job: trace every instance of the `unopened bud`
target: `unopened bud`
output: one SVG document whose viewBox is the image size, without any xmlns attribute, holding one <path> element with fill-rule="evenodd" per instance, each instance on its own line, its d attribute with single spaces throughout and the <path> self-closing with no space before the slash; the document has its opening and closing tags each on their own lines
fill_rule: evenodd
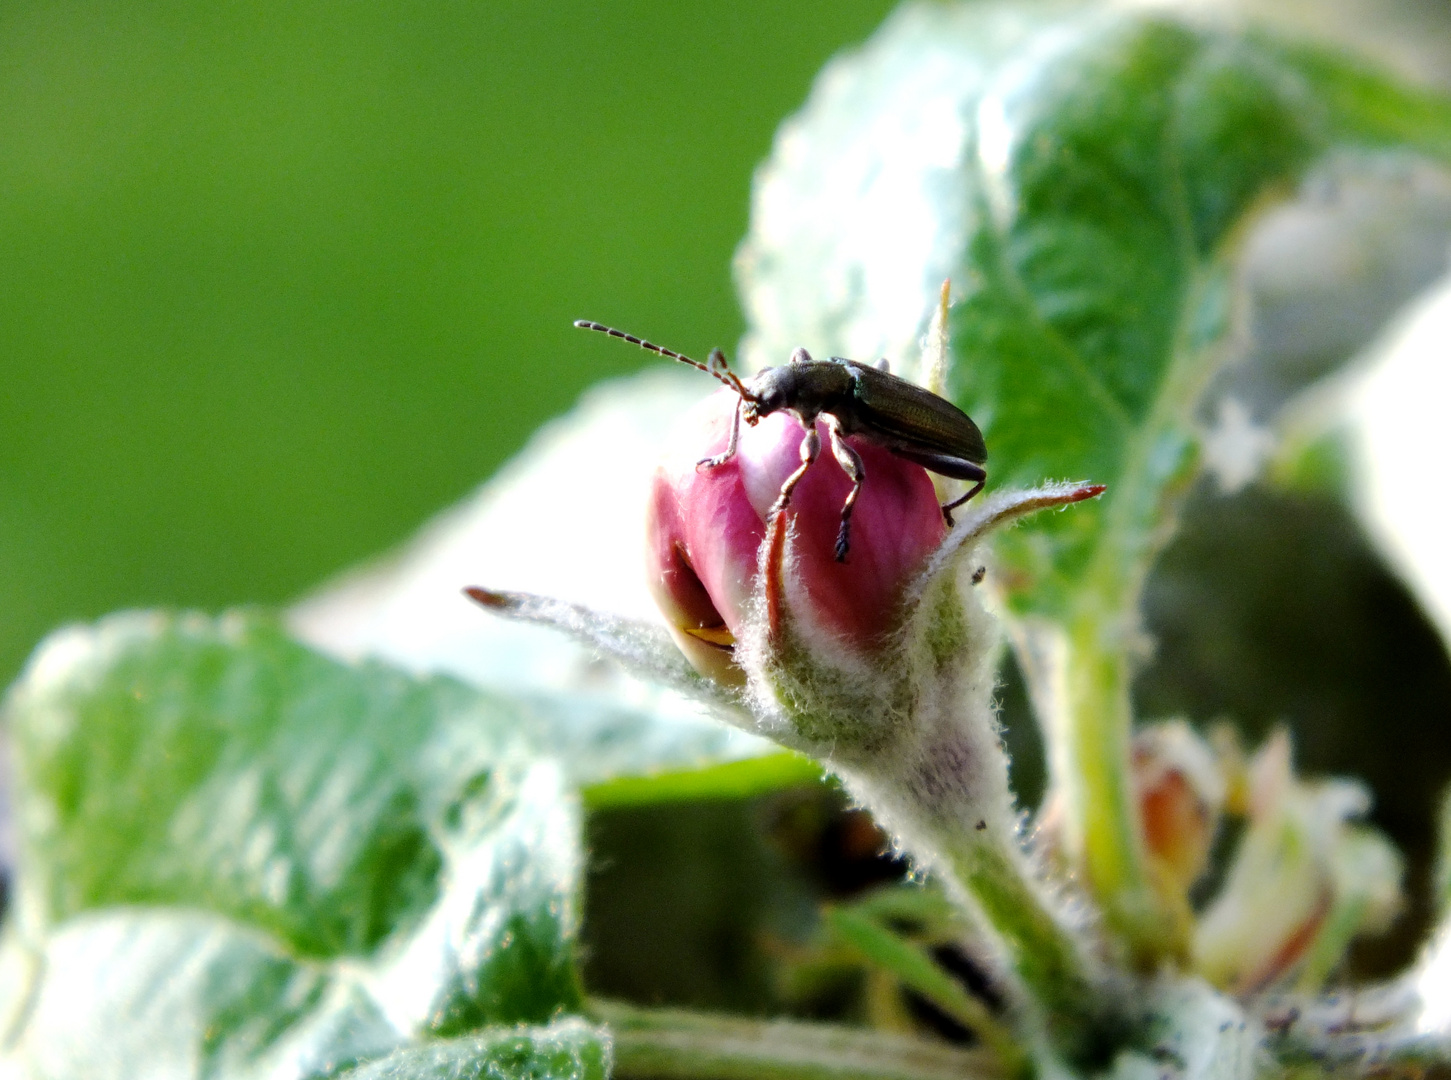
<svg viewBox="0 0 1451 1080">
<path fill-rule="evenodd" d="M 1144 727 L 1134 734 L 1132 762 L 1146 849 L 1163 885 L 1182 898 L 1206 868 L 1225 795 L 1225 783 L 1211 748 L 1181 719 Z"/>
<path fill-rule="evenodd" d="M 650 585 L 675 638 L 692 663 L 704 674 L 738 684 L 743 677 L 732 656 L 756 595 L 767 522 L 785 481 L 801 465 L 800 448 L 805 432 L 793 416 L 781 411 L 741 429 L 737 455 L 715 466 L 698 463 L 725 451 L 737 396 L 724 389 L 699 404 L 683 421 L 681 433 L 655 476 L 647 528 L 647 568 Z M 847 440 L 861 457 L 866 477 L 851 518 L 850 547 L 844 562 L 835 558 L 836 536 L 852 482 L 831 454 L 824 424 L 817 425 L 824 450 L 795 487 L 783 517 L 792 535 L 790 581 L 796 616 L 810 634 L 820 634 L 859 654 L 877 651 L 899 624 L 904 591 L 942 540 L 946 530 L 933 485 L 926 471 L 862 437 Z"/>
<path fill-rule="evenodd" d="M 1399 898 L 1399 862 L 1390 846 L 1368 827 L 1352 824 L 1369 810 L 1369 794 L 1359 783 L 1338 779 L 1303 781 L 1293 771 L 1289 735 L 1281 729 L 1272 734 L 1251 762 L 1248 772 L 1248 822 L 1221 893 L 1203 915 L 1194 940 L 1195 968 L 1213 983 L 1238 993 L 1250 993 L 1278 983 L 1311 960 L 1317 982 L 1335 963 L 1355 933 L 1381 925 Z"/>
</svg>

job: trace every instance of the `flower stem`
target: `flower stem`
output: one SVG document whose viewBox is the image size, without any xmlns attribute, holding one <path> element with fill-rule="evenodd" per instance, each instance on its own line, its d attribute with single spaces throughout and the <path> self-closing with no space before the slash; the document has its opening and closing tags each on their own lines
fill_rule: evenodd
<svg viewBox="0 0 1451 1080">
<path fill-rule="evenodd" d="M 1118 1034 L 1112 1014 L 1113 999 L 1103 994 L 1090 974 L 1087 957 L 1077 941 L 1046 906 L 1013 857 L 985 841 L 963 843 L 949 853 L 954 874 L 976 902 L 1004 950 L 1008 964 L 1022 982 L 1036 1006 L 1043 1031 L 1055 1052 L 1068 1061 L 1086 1061 Z"/>
<path fill-rule="evenodd" d="M 1171 937 L 1174 925 L 1154 892 L 1147 872 L 1130 774 L 1132 711 L 1129 695 L 1130 673 L 1124 647 L 1105 640 L 1105 618 L 1081 612 L 1069 626 L 1067 651 L 1065 749 L 1075 768 L 1074 784 L 1064 786 L 1078 832 L 1076 844 L 1088 883 L 1101 902 L 1105 920 L 1127 946 L 1131 961 L 1141 967 L 1151 967 L 1158 956 L 1182 951 Z"/>
</svg>

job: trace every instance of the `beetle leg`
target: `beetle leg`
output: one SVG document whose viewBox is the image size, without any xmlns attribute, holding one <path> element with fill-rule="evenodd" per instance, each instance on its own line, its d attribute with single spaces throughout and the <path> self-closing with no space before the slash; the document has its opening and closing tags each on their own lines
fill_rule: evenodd
<svg viewBox="0 0 1451 1080">
<path fill-rule="evenodd" d="M 713 468 L 723 464 L 732 459 L 737 454 L 742 409 L 745 403 L 745 398 L 740 398 L 737 402 L 733 415 L 727 447 L 721 454 L 715 456 L 702 459 L 696 463 L 696 468 Z"/>
<path fill-rule="evenodd" d="M 818 455 L 820 447 L 820 441 L 813 422 L 806 430 L 806 434 L 800 446 L 801 465 L 786 479 L 781 488 L 777 499 L 769 511 L 768 517 L 772 517 L 785 510 L 794 489 Z"/>
<path fill-rule="evenodd" d="M 953 525 L 952 510 L 964 504 L 981 491 L 986 481 L 985 474 L 969 491 L 957 499 L 941 507 L 946 524 L 950 527 Z"/>
<path fill-rule="evenodd" d="M 839 531 L 835 547 L 835 557 L 837 562 L 844 562 L 850 546 L 850 520 L 865 477 L 865 470 L 860 456 L 845 440 L 839 420 L 835 416 L 828 414 L 824 417 L 834 457 L 854 483 L 842 507 Z"/>
<path fill-rule="evenodd" d="M 896 444 L 886 446 L 892 453 L 921 465 L 929 471 L 950 478 L 974 482 L 974 486 L 966 494 L 941 507 L 945 522 L 950 527 L 953 523 L 951 511 L 965 503 L 981 491 L 987 478 L 987 472 L 979 463 L 960 456 L 940 453 L 924 452 L 919 448 L 908 445 Z"/>
</svg>

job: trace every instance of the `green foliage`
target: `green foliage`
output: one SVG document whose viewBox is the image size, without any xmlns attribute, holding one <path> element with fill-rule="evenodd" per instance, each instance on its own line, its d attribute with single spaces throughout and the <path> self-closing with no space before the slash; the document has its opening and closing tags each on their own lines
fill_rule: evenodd
<svg viewBox="0 0 1451 1080">
<path fill-rule="evenodd" d="M 1194 452 L 1190 412 L 1230 328 L 1229 271 L 1216 261 L 1243 214 L 1270 185 L 1289 183 L 1325 144 L 1317 110 L 1304 84 L 1245 44 L 1153 22 L 1088 26 L 1033 62 L 1008 93 L 987 92 L 994 128 L 979 134 L 979 164 L 966 178 L 978 210 L 963 275 L 971 284 L 954 316 L 953 397 L 985 417 L 999 477 L 1012 484 L 1034 476 L 1068 474 L 1110 484 L 1102 510 L 1048 517 L 999 546 L 1014 573 L 1020 605 L 1061 613 L 1074 595 L 1107 519 L 1138 499 L 1135 533 L 1153 532 L 1163 513 L 1150 492 L 1120 490 L 1127 482 L 1160 490 L 1182 478 Z"/>
<path fill-rule="evenodd" d="M 835 935 L 873 964 L 893 973 L 904 987 L 914 990 L 976 1035 L 979 1040 L 991 1046 L 1008 1072 L 1013 1073 L 1025 1067 L 1021 1050 L 1015 1046 L 1012 1034 L 992 1014 L 988 1007 L 936 964 L 922 947 L 901 937 L 872 918 L 866 911 L 838 908 L 827 912 L 826 924 Z"/>
<path fill-rule="evenodd" d="M 661 771 L 649 776 L 622 776 L 587 787 L 582 793 L 588 809 L 593 810 L 622 805 L 670 802 L 685 799 L 723 798 L 738 799 L 822 779 L 821 767 L 809 759 L 793 753 L 771 754 L 683 771 Z"/>
<path fill-rule="evenodd" d="M 195 909 L 117 908 L 68 920 L 38 941 L 7 943 L 4 1010 L 10 1029 L 5 1062 L 22 1075 L 57 1079 L 73 1077 L 123 1078 L 159 1074 L 242 1076 L 319 1076 L 341 1065 L 387 1053 L 404 1041 L 372 994 L 340 964 L 302 961 L 254 928 Z"/>
<path fill-rule="evenodd" d="M 1421 99 L 1417 125 L 1404 121 L 1405 92 L 1322 53 L 1277 50 L 1253 40 L 1156 21 L 1087 20 L 1013 70 L 1010 85 L 990 85 L 981 98 L 976 160 L 962 180 L 976 211 L 959 274 L 967 284 L 954 317 L 952 394 L 961 406 L 983 416 L 999 479 L 1020 485 L 1045 475 L 1072 475 L 1109 483 L 1109 497 L 1086 513 L 1040 518 L 1001 545 L 1019 609 L 1062 615 L 1084 590 L 1081 581 L 1093 560 L 1119 559 L 1133 581 L 1156 549 L 1173 510 L 1162 498 L 1182 486 L 1194 464 L 1198 399 L 1220 364 L 1237 356 L 1235 260 L 1257 209 L 1289 194 L 1307 169 L 1335 149 L 1387 143 L 1392 132 L 1433 153 L 1446 154 L 1451 115 L 1444 100 Z M 1354 80 L 1355 94 L 1332 90 Z"/>
<path fill-rule="evenodd" d="M 367 955 L 402 922 L 415 922 L 437 901 L 444 855 L 430 836 L 457 826 L 470 802 L 494 800 L 494 755 L 486 742 L 476 753 L 476 772 L 439 774 L 454 763 L 429 743 L 473 728 L 469 741 L 508 730 L 510 711 L 452 684 L 421 685 L 380 667 L 355 673 L 297 646 L 270 620 L 244 615 L 222 621 L 121 616 L 92 631 L 69 632 L 51 643 L 10 701 L 10 726 L 24 798 L 18 806 L 29 873 L 25 882 L 43 926 L 107 906 L 195 904 L 263 929 L 303 956 Z M 69 665 L 54 679 L 47 669 Z"/>
</svg>

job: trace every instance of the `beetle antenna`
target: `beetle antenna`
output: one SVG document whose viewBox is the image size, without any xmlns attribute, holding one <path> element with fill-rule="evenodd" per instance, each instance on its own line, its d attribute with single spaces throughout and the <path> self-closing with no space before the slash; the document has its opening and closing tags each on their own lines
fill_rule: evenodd
<svg viewBox="0 0 1451 1080">
<path fill-rule="evenodd" d="M 750 393 L 736 374 L 729 369 L 728 362 L 723 352 L 717 348 L 710 354 L 709 363 L 702 363 L 687 356 L 620 330 L 590 320 L 574 320 L 574 326 L 619 338 L 649 351 L 691 366 L 710 375 L 729 387 L 746 400 L 755 400 L 754 395 Z"/>
</svg>

